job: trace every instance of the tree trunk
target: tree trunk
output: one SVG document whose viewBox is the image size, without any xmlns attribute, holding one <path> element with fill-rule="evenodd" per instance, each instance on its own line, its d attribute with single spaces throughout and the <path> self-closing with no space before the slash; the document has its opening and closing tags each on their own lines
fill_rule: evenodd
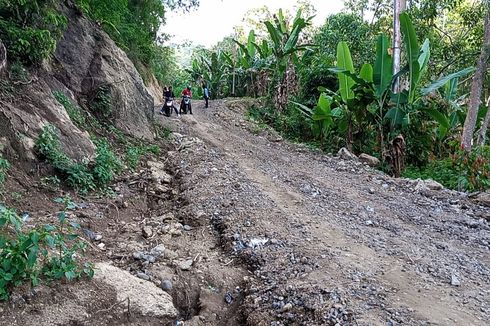
<svg viewBox="0 0 490 326">
<path fill-rule="evenodd" d="M 479 131 L 478 136 L 477 144 L 480 145 L 484 145 L 486 141 L 486 136 L 488 128 L 490 121 L 490 97 L 489 95 L 487 102 L 487 112 L 481 127 Z"/>
<path fill-rule="evenodd" d="M 485 31 L 481 53 L 478 60 L 476 70 L 472 81 L 468 111 L 464 125 L 461 140 L 461 147 L 467 152 L 471 151 L 473 143 L 473 135 L 475 130 L 479 108 L 481 101 L 481 96 L 483 83 L 487 66 L 487 62 L 490 52 L 490 10 L 487 9 L 484 28 Z"/>
<path fill-rule="evenodd" d="M 400 21 L 399 17 L 402 12 L 406 9 L 406 0 L 394 0 L 394 16 L 393 25 L 394 29 L 393 52 L 393 76 L 400 71 L 401 61 L 401 36 Z M 399 93 L 401 90 L 399 79 L 398 77 L 394 84 L 394 89 L 393 89 L 395 93 Z"/>
</svg>

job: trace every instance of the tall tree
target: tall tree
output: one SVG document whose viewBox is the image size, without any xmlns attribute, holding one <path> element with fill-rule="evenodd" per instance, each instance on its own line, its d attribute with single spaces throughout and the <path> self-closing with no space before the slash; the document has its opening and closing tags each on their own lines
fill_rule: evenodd
<svg viewBox="0 0 490 326">
<path fill-rule="evenodd" d="M 393 26 L 394 30 L 393 49 L 393 75 L 395 75 L 400 71 L 401 59 L 401 38 L 400 19 L 400 15 L 406 8 L 406 0 L 394 0 L 394 5 Z M 398 94 L 400 91 L 400 83 L 399 78 L 395 81 L 394 90 Z"/>
<path fill-rule="evenodd" d="M 481 97 L 483 84 L 487 67 L 487 63 L 490 53 L 490 1 L 485 1 L 487 7 L 487 11 L 484 26 L 484 37 L 481 51 L 471 85 L 470 98 L 467 116 L 465 121 L 461 138 L 461 148 L 468 152 L 471 151 L 473 143 L 473 137 L 476 126 L 479 109 L 481 102 Z"/>
</svg>

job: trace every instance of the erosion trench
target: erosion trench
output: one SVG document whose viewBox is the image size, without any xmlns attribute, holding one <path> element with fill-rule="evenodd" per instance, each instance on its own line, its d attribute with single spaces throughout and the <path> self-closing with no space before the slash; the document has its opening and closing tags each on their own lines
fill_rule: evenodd
<svg viewBox="0 0 490 326">
<path fill-rule="evenodd" d="M 97 263 L 95 279 L 14 291 L 10 303 L 1 305 L 0 325 L 137 325 L 208 326 L 350 325 L 488 325 L 490 308 L 490 233 L 488 208 L 471 203 L 466 194 L 443 190 L 430 190 L 421 182 L 391 178 L 358 162 L 346 161 L 286 142 L 273 131 L 245 118 L 247 108 L 257 103 L 251 100 L 230 99 L 214 102 L 205 110 L 202 101 L 194 101 L 194 115 L 165 117 L 157 114 L 157 123 L 173 130 L 166 152 L 158 159 L 149 160 L 141 170 L 120 177 L 113 186 L 115 198 L 74 197 L 78 207 L 69 217 L 82 225 L 90 250 L 88 259 Z M 50 195 L 33 193 L 25 198 L 30 212 L 54 213 L 60 208 L 48 204 Z"/>
<path fill-rule="evenodd" d="M 246 267 L 244 298 L 240 305 L 246 325 L 488 325 L 490 289 L 489 251 L 490 229 L 487 221 L 480 217 L 488 216 L 488 209 L 470 203 L 465 194 L 443 190 L 429 190 L 407 180 L 395 180 L 356 162 L 348 162 L 286 142 L 268 129 L 260 130 L 257 124 L 245 120 L 246 106 L 239 100 L 216 101 L 208 110 L 197 104 L 194 115 L 162 119 L 162 123 L 181 133 L 196 137 L 205 143 L 201 148 L 184 153 L 181 163 L 185 174 L 183 182 L 193 206 L 202 210 L 219 231 L 224 255 L 230 255 L 232 264 Z"/>
</svg>

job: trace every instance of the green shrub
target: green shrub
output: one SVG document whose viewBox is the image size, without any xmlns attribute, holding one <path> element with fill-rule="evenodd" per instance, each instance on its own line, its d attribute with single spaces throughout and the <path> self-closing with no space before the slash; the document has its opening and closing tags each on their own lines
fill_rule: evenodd
<svg viewBox="0 0 490 326">
<path fill-rule="evenodd" d="M 67 18 L 56 11 L 54 2 L 45 0 L 31 0 L 27 1 L 11 0 L 4 0 L 0 2 L 0 37 L 6 46 L 9 57 L 28 65 L 39 64 L 44 59 L 48 58 L 55 51 L 57 40 L 62 34 L 63 29 L 67 26 Z"/>
<path fill-rule="evenodd" d="M 449 189 L 470 191 L 490 189 L 490 146 L 476 147 L 471 153 L 459 152 L 452 154 L 450 158 L 442 160 L 436 160 L 421 168 L 412 166 L 407 167 L 402 176 L 410 178 L 432 179 L 439 182 Z"/>
<path fill-rule="evenodd" d="M 123 166 L 121 162 L 112 151 L 108 142 L 104 139 L 99 139 L 95 141 L 96 147 L 96 152 L 95 165 L 93 169 L 93 174 L 96 184 L 102 187 L 107 185 L 112 182 L 117 174 L 121 173 Z"/>
<path fill-rule="evenodd" d="M 94 140 L 96 147 L 96 156 L 94 164 L 90 165 L 86 162 L 79 163 L 75 162 L 62 152 L 60 142 L 55 128 L 51 125 L 46 125 L 36 143 L 36 148 L 39 155 L 53 166 L 62 175 L 69 186 L 82 193 L 87 193 L 87 192 L 106 187 L 110 182 L 114 180 L 115 176 L 121 172 L 123 167 L 121 162 L 112 151 L 106 139 L 98 139 Z"/>
<path fill-rule="evenodd" d="M 0 155 L 0 189 L 1 189 L 6 179 L 6 175 L 8 170 L 9 170 L 10 166 L 9 162 Z"/>
<path fill-rule="evenodd" d="M 66 218 L 66 211 L 71 201 L 67 199 L 63 199 L 65 206 L 64 210 L 58 214 L 58 223 L 54 225 L 47 225 L 37 228 L 28 229 L 24 226 L 22 220 L 13 209 L 9 209 L 0 205 L 0 300 L 7 300 L 12 289 L 25 283 L 30 282 L 32 286 L 38 285 L 42 277 L 48 280 L 65 278 L 71 280 L 85 275 L 92 277 L 94 273 L 92 265 L 87 263 L 83 265 L 77 260 L 77 256 L 84 250 L 86 245 L 79 240 L 75 231 L 79 226 L 73 223 L 68 224 Z"/>
<path fill-rule="evenodd" d="M 90 106 L 91 110 L 98 116 L 102 118 L 107 119 L 111 117 L 112 111 L 112 97 L 111 90 L 108 85 L 103 85 L 98 88 L 95 95 L 94 99 L 91 101 Z"/>
<path fill-rule="evenodd" d="M 56 99 L 65 109 L 68 115 L 73 122 L 80 128 L 87 129 L 87 123 L 86 118 L 82 110 L 78 106 L 73 104 L 70 100 L 63 92 L 59 91 L 54 91 L 53 95 Z"/>
<path fill-rule="evenodd" d="M 154 145 L 149 145 L 151 146 L 131 146 L 127 148 L 125 160 L 127 165 L 129 169 L 134 171 L 138 166 L 143 155 L 151 153 L 154 154 L 158 154 L 160 150 L 158 146 Z"/>
</svg>

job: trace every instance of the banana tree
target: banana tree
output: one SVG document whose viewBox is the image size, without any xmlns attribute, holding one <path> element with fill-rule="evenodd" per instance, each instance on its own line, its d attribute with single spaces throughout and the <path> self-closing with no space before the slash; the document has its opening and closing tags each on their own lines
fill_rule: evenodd
<svg viewBox="0 0 490 326">
<path fill-rule="evenodd" d="M 275 14 L 273 21 L 267 21 L 264 23 L 272 41 L 272 52 L 274 57 L 275 65 L 276 95 L 276 107 L 280 112 L 286 107 L 288 100 L 289 94 L 291 90 L 288 84 L 288 77 L 295 79 L 293 71 L 288 71 L 288 68 L 291 68 L 291 61 L 296 59 L 295 57 L 298 52 L 309 48 L 309 45 L 300 45 L 298 44 L 302 30 L 310 24 L 313 17 L 305 18 L 302 17 L 302 11 L 298 10 L 291 27 L 285 18 L 281 9 L 276 16 Z"/>
</svg>

